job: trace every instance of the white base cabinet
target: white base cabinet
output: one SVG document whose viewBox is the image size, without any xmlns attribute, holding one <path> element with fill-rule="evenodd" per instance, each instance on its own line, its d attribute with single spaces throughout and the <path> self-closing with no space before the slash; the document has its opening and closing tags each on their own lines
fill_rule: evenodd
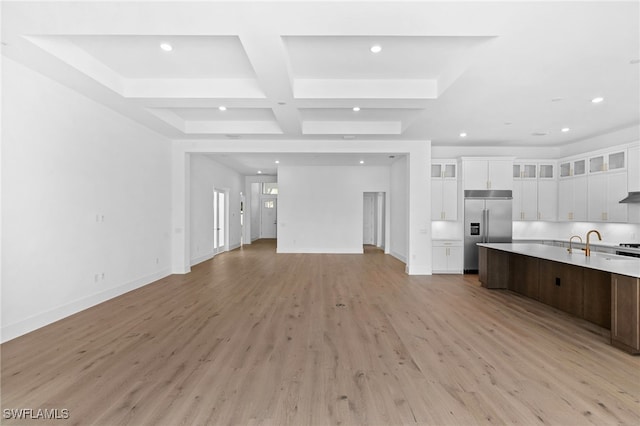
<svg viewBox="0 0 640 426">
<path fill-rule="evenodd" d="M 463 265 L 462 240 L 434 240 L 432 244 L 432 270 L 434 274 L 463 274 Z"/>
</svg>

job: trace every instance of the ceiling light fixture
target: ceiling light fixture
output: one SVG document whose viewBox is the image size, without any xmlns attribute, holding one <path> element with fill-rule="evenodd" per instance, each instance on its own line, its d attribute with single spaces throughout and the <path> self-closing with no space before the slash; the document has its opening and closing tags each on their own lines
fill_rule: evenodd
<svg viewBox="0 0 640 426">
<path fill-rule="evenodd" d="M 172 45 L 168 43 L 162 43 L 161 42 L 160 47 L 163 51 L 168 52 L 172 51 L 173 49 Z"/>
<path fill-rule="evenodd" d="M 551 101 L 554 102 L 559 102 L 563 100 L 563 98 L 559 97 L 554 97 L 556 98 L 552 98 Z"/>
<path fill-rule="evenodd" d="M 360 160 L 359 162 L 360 164 L 364 164 L 364 160 Z"/>
<path fill-rule="evenodd" d="M 467 137 L 467 133 L 463 132 L 458 135 L 463 138 Z"/>
<path fill-rule="evenodd" d="M 222 105 L 217 108 L 221 111 L 225 111 L 227 110 L 226 106 L 224 106 Z"/>
<path fill-rule="evenodd" d="M 591 100 L 592 103 L 600 103 L 605 99 L 602 97 L 596 97 Z"/>
<path fill-rule="evenodd" d="M 567 132 L 571 131 L 570 130 L 570 128 L 566 127 L 564 128 L 562 128 L 561 131 L 566 133 Z"/>
<path fill-rule="evenodd" d="M 279 164 L 281 162 L 279 160 L 275 160 L 275 164 Z"/>
<path fill-rule="evenodd" d="M 353 111 L 356 112 L 360 111 L 360 107 L 356 106 L 354 108 L 353 106 Z"/>
<path fill-rule="evenodd" d="M 370 51 L 373 53 L 377 53 L 381 52 L 382 48 L 380 45 L 373 45 L 372 47 L 371 45 Z"/>
<path fill-rule="evenodd" d="M 262 171 L 260 170 L 257 171 L 258 174 L 262 174 Z"/>
</svg>

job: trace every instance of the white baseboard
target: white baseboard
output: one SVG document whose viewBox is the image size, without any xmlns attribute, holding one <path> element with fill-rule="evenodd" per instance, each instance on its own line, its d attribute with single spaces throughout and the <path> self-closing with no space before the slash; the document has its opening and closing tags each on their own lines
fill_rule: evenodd
<svg viewBox="0 0 640 426">
<path fill-rule="evenodd" d="M 393 251 L 391 251 L 387 254 L 389 254 L 402 262 L 406 264 L 407 263 L 406 258 L 405 256 Z"/>
<path fill-rule="evenodd" d="M 165 277 L 172 275 L 170 269 L 166 268 L 158 272 L 106 290 L 49 310 L 12 324 L 8 325 L 2 327 L 0 341 L 3 343 L 57 321 L 128 292 L 152 283 Z"/>
<path fill-rule="evenodd" d="M 192 267 L 198 264 L 211 259 L 214 257 L 214 253 L 210 252 L 198 257 L 191 259 L 190 266 Z"/>
<path fill-rule="evenodd" d="M 296 248 L 294 249 L 277 247 L 277 253 L 284 254 L 363 254 L 364 252 L 362 247 L 356 248 L 333 248 L 329 249 L 309 248 Z"/>
<path fill-rule="evenodd" d="M 427 266 L 414 266 L 408 265 L 407 272 L 408 275 L 432 275 L 432 271 L 431 267 Z"/>
</svg>

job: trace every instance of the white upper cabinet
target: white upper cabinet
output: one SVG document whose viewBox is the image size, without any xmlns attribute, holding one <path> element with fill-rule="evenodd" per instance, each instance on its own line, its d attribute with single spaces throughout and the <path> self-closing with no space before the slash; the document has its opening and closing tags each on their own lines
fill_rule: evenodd
<svg viewBox="0 0 640 426">
<path fill-rule="evenodd" d="M 511 190 L 513 187 L 513 158 L 500 157 L 498 158 L 482 158 L 462 157 L 464 186 L 464 190 Z"/>
<path fill-rule="evenodd" d="M 457 221 L 458 190 L 457 165 L 456 160 L 433 160 L 431 167 L 431 187 L 432 191 L 431 208 L 431 220 L 442 220 Z"/>
<path fill-rule="evenodd" d="M 547 161 L 528 160 L 526 161 L 516 161 L 513 166 L 513 204 L 512 215 L 514 221 L 524 221 L 539 220 L 552 221 L 557 219 L 557 195 L 556 166 L 555 162 Z"/>
<path fill-rule="evenodd" d="M 602 173 L 589 175 L 588 182 L 588 220 L 596 222 L 627 222 L 628 218 L 627 211 L 628 205 L 619 203 L 619 201 L 627 196 L 627 173 L 619 172 L 613 173 Z"/>
</svg>

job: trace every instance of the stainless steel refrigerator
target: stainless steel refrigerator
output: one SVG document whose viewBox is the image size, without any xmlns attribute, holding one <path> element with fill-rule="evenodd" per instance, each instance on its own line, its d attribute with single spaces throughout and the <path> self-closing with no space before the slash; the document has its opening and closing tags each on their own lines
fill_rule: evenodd
<svg viewBox="0 0 640 426">
<path fill-rule="evenodd" d="M 464 273 L 478 273 L 478 250 L 477 243 L 512 243 L 512 190 L 465 190 L 464 209 Z"/>
</svg>

